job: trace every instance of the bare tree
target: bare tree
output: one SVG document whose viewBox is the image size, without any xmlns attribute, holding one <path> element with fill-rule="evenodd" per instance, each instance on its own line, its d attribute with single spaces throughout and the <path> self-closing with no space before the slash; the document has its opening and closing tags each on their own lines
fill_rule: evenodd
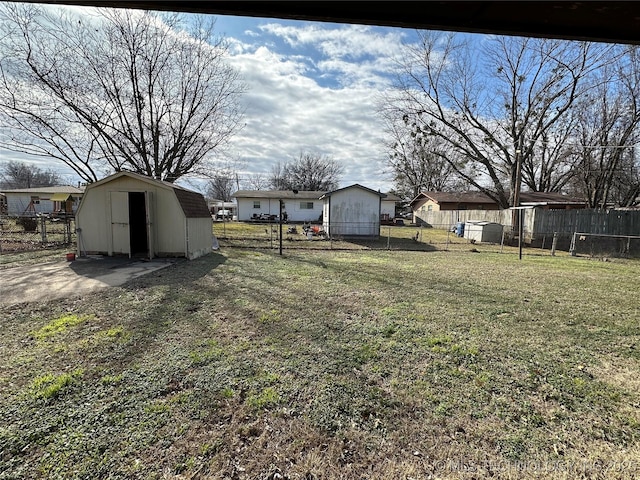
<svg viewBox="0 0 640 480">
<path fill-rule="evenodd" d="M 416 129 L 415 122 L 409 115 L 405 115 L 399 122 L 397 118 L 388 119 L 387 132 L 390 142 L 386 145 L 388 152 L 387 164 L 393 176 L 394 192 L 406 201 L 414 198 L 422 191 L 448 191 L 462 188 L 464 182 L 459 178 L 451 164 L 452 156 L 447 153 L 448 145 L 443 145 L 441 140 L 433 136 L 424 135 Z"/>
<path fill-rule="evenodd" d="M 10 189 L 31 188 L 60 185 L 61 180 L 59 175 L 49 169 L 43 170 L 36 166 L 21 162 L 13 161 L 9 161 L 0 167 L 0 184 L 3 188 Z"/>
<path fill-rule="evenodd" d="M 270 179 L 271 187 L 277 190 L 289 190 L 326 191 L 336 189 L 343 171 L 343 167 L 330 157 L 312 153 L 301 152 L 297 158 L 283 164 L 278 163 L 273 166 Z"/>
<path fill-rule="evenodd" d="M 207 184 L 207 194 L 209 198 L 216 199 L 226 202 L 231 201 L 231 196 L 236 190 L 236 179 L 232 176 L 219 174 L 210 179 Z"/>
<path fill-rule="evenodd" d="M 272 166 L 268 176 L 268 183 L 269 187 L 275 190 L 283 190 L 288 189 L 288 184 L 286 178 L 285 166 L 279 161 Z"/>
<path fill-rule="evenodd" d="M 226 47 L 224 41 L 213 36 L 214 21 L 199 15 L 186 25 L 179 15 L 111 9 L 96 9 L 81 17 L 62 9 L 42 8 L 33 4 L 9 4 L 0 6 L 0 33 L 3 37 L 0 59 L 0 115 L 10 135 L 0 138 L 0 145 L 8 149 L 58 159 L 73 169 L 84 181 L 93 182 L 106 173 L 129 170 L 171 182 L 189 173 L 202 173 L 238 127 L 241 116 L 237 101 L 244 87 L 239 81 L 238 74 L 225 63 Z"/>
<path fill-rule="evenodd" d="M 608 47 L 575 42 L 514 37 L 490 37 L 473 45 L 466 43 L 456 34 L 419 32 L 421 41 L 418 46 L 407 47 L 407 54 L 402 61 L 397 97 L 389 99 L 387 104 L 399 116 L 409 115 L 416 120 L 416 132 L 437 138 L 451 148 L 445 157 L 458 175 L 505 207 L 513 204 L 516 190 L 518 155 L 522 163 L 522 180 L 531 189 L 559 188 L 568 169 L 566 152 L 561 148 L 549 148 L 549 141 L 562 138 L 562 129 L 568 128 L 564 120 L 581 92 L 581 82 L 597 66 Z M 545 159 L 544 166 L 539 163 L 542 152 Z"/>
<path fill-rule="evenodd" d="M 640 122 L 640 61 L 638 48 L 634 46 L 622 46 L 623 54 L 618 56 L 617 60 L 602 68 L 592 79 L 594 87 L 584 99 L 576 105 L 575 112 L 577 123 L 572 150 L 575 161 L 573 186 L 577 194 L 581 194 L 591 208 L 604 208 L 611 204 L 631 206 L 640 194 L 640 162 L 635 152 Z"/>
<path fill-rule="evenodd" d="M 243 182 L 244 188 L 248 190 L 265 190 L 269 188 L 270 182 L 267 176 L 259 173 L 249 174 Z"/>
</svg>

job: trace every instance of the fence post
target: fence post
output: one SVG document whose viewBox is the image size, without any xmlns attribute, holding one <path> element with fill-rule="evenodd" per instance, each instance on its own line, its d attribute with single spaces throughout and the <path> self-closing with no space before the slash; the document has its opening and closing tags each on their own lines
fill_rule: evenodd
<svg viewBox="0 0 640 480">
<path fill-rule="evenodd" d="M 72 237 L 72 233 L 71 224 L 73 220 L 71 218 L 67 218 L 66 228 L 67 228 L 68 243 L 71 244 L 73 243 Z"/>
<path fill-rule="evenodd" d="M 45 242 L 46 244 L 47 239 L 46 228 L 46 224 L 45 217 L 43 216 L 40 217 L 41 225 L 41 236 L 43 245 Z"/>
<path fill-rule="evenodd" d="M 554 231 L 552 243 L 551 254 L 552 256 L 556 256 L 555 255 L 557 244 L 557 239 L 558 233 Z"/>
<path fill-rule="evenodd" d="M 389 225 L 388 229 L 387 242 L 387 250 L 390 250 L 390 236 L 391 228 Z"/>
<path fill-rule="evenodd" d="M 576 240 L 577 232 L 574 232 L 572 238 L 570 246 L 569 252 L 571 256 L 575 256 L 576 254 Z"/>
</svg>

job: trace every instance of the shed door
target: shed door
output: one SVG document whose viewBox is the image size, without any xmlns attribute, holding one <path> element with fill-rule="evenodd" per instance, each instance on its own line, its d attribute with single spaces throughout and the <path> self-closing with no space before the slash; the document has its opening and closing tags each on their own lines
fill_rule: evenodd
<svg viewBox="0 0 640 480">
<path fill-rule="evenodd" d="M 151 259 L 154 257 L 155 248 L 153 231 L 154 233 L 154 215 L 152 197 L 152 192 L 145 192 L 146 218 L 147 235 L 148 245 L 148 258 Z"/>
<path fill-rule="evenodd" d="M 130 255 L 129 209 L 128 192 L 110 192 L 111 210 L 112 254 L 125 254 Z"/>
</svg>

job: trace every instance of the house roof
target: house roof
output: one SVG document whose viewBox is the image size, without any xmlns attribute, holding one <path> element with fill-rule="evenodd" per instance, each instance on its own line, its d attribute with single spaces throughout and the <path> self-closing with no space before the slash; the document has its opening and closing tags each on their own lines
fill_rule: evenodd
<svg viewBox="0 0 640 480">
<path fill-rule="evenodd" d="M 382 198 L 386 197 L 387 195 L 378 191 L 363 186 L 359 184 L 354 184 L 349 186 L 334 190 L 335 191 L 327 192 L 319 198 L 322 199 L 326 197 L 329 197 L 334 194 L 348 189 L 354 188 L 358 188 L 380 196 Z"/>
<path fill-rule="evenodd" d="M 299 191 L 295 193 L 291 190 L 239 190 L 232 195 L 232 197 L 239 198 L 256 198 L 279 199 L 318 199 L 327 192 L 323 191 Z"/>
<path fill-rule="evenodd" d="M 184 213 L 187 218 L 194 218 L 211 217 L 206 201 L 203 195 L 197 192 L 189 190 L 174 184 L 165 181 L 157 180 L 147 176 L 132 172 L 121 171 L 90 184 L 85 189 L 90 189 L 115 180 L 124 176 L 136 179 L 167 190 L 173 190 Z"/>
<path fill-rule="evenodd" d="M 572 205 L 584 205 L 585 201 L 578 198 L 568 196 L 558 193 L 530 192 L 520 192 L 520 203 L 523 205 L 551 205 L 555 204 Z"/>
<path fill-rule="evenodd" d="M 409 203 L 414 204 L 418 199 L 427 198 L 437 203 L 460 203 L 491 204 L 493 205 L 497 203 L 487 195 L 481 192 L 422 192 Z M 559 193 L 535 192 L 520 192 L 520 204 L 526 206 L 557 205 L 584 205 L 584 201 L 578 198 L 572 197 Z"/>
<path fill-rule="evenodd" d="M 53 186 L 30 188 L 17 189 L 5 190 L 1 193 L 6 194 L 34 194 L 38 193 L 51 194 L 66 193 L 74 195 L 78 195 L 83 193 L 84 189 L 72 186 L 66 185 L 64 186 Z"/>
<path fill-rule="evenodd" d="M 396 195 L 390 193 L 386 193 L 386 197 L 382 199 L 384 200 L 382 201 L 388 201 L 401 202 L 402 200 L 401 198 Z"/>
<path fill-rule="evenodd" d="M 417 200 L 423 198 L 427 198 L 437 203 L 474 203 L 495 204 L 496 202 L 484 193 L 471 191 L 465 192 L 439 192 L 429 191 L 427 192 L 421 192 L 409 203 L 413 204 Z"/>
</svg>

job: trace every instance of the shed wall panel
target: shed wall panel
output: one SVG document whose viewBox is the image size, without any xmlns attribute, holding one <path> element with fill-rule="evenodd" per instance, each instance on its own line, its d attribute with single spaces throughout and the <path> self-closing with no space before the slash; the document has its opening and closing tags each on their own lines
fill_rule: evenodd
<svg viewBox="0 0 640 480">
<path fill-rule="evenodd" d="M 186 228 L 188 237 L 186 257 L 192 259 L 208 254 L 212 251 L 213 241 L 213 223 L 212 219 L 202 218 L 186 218 Z"/>
<path fill-rule="evenodd" d="M 333 236 L 335 235 L 348 236 L 379 236 L 380 226 L 380 196 L 374 193 L 358 188 L 349 188 L 334 193 L 325 201 L 330 202 L 329 221 L 329 234 Z"/>
</svg>

